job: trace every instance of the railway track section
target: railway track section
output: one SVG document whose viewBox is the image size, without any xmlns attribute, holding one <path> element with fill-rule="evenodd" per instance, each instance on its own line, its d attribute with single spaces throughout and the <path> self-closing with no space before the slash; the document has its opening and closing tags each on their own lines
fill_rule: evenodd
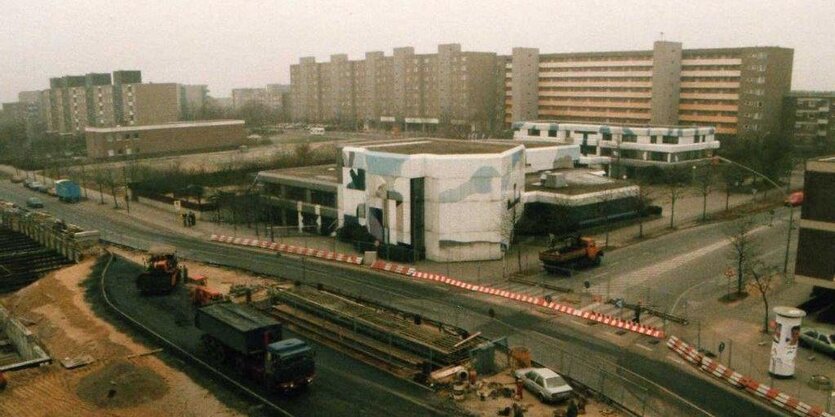
<svg viewBox="0 0 835 417">
<path fill-rule="evenodd" d="M 198 366 L 209 372 L 221 380 L 224 381 L 246 395 L 268 407 L 276 413 L 275 415 L 286 417 L 295 417 L 294 415 L 272 402 L 268 399 L 228 376 L 221 370 L 195 356 L 182 347 L 161 335 L 142 323 L 140 320 L 126 313 L 115 305 L 111 300 L 108 294 L 106 282 L 107 272 L 115 256 L 110 251 L 106 251 L 108 255 L 107 263 L 103 269 L 100 278 L 100 289 L 107 308 L 115 313 L 120 317 L 128 322 L 132 326 L 155 339 L 162 344 L 176 353 L 178 356 L 194 365 Z"/>
</svg>

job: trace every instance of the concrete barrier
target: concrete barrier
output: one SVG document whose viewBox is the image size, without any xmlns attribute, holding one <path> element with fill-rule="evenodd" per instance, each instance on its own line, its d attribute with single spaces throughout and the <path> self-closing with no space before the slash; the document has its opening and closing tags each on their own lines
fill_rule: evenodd
<svg viewBox="0 0 835 417">
<path fill-rule="evenodd" d="M 209 239 L 216 242 L 236 245 L 241 246 L 253 247 L 280 252 L 313 257 L 321 259 L 358 265 L 362 264 L 363 258 L 361 257 L 312 248 L 307 248 L 279 243 L 257 240 L 259 239 L 240 238 L 222 235 L 212 234 Z"/>
<path fill-rule="evenodd" d="M 509 299 L 530 304 L 587 320 L 594 321 L 616 328 L 656 338 L 664 338 L 663 330 L 592 311 L 584 311 L 565 305 L 554 302 L 547 302 L 544 298 L 536 297 L 469 283 L 451 278 L 444 275 L 418 271 L 411 267 L 384 261 L 375 261 L 370 268 L 437 282 L 466 290 Z"/>
</svg>

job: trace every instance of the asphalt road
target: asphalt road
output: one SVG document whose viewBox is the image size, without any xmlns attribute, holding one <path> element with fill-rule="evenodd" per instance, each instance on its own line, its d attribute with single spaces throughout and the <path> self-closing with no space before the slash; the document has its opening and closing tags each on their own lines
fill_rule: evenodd
<svg viewBox="0 0 835 417">
<path fill-rule="evenodd" d="M 127 219 L 111 219 L 83 206 L 63 204 L 48 198 L 45 209 L 71 223 L 100 230 L 104 239 L 133 247 L 146 248 L 152 242 L 163 242 L 176 246 L 184 258 L 243 268 L 259 273 L 314 283 L 319 282 L 408 310 L 419 311 L 428 316 L 462 326 L 492 338 L 507 336 L 532 347 L 535 353 L 557 347 L 574 353 L 602 367 L 619 365 L 631 374 L 622 376 L 643 386 L 652 397 L 668 400 L 673 397 L 683 398 L 711 415 L 722 416 L 782 416 L 777 410 L 701 378 L 695 377 L 687 370 L 669 362 L 652 359 L 636 351 L 602 339 L 564 318 L 547 319 L 517 304 L 495 304 L 491 298 L 466 294 L 450 288 L 369 273 L 359 269 L 346 269 L 339 265 L 304 262 L 291 257 L 220 245 L 167 232 Z M 701 415 L 696 409 L 681 406 L 682 402 L 674 401 L 651 401 L 647 405 L 648 415 Z M 0 198 L 22 203 L 33 193 L 18 185 L 2 182 L 0 186 Z M 352 398 L 368 400 L 391 393 L 369 387 L 367 395 L 357 394 Z M 413 415 L 410 405 L 404 404 L 402 410 L 392 415 Z M 618 259 L 618 250 L 606 255 L 611 267 Z M 672 250 L 658 255 L 669 257 L 683 254 Z M 496 311 L 496 320 L 486 314 L 491 307 Z M 625 254 L 622 262 L 640 261 Z M 645 265 L 650 266 L 654 261 L 648 258 Z M 111 210 L 106 205 L 100 210 Z"/>
<path fill-rule="evenodd" d="M 705 287 L 722 290 L 728 283 L 723 273 L 734 265 L 733 248 L 727 239 L 727 223 L 712 223 L 664 235 L 607 253 L 601 266 L 582 271 L 567 279 L 542 273 L 536 278 L 541 281 L 556 283 L 581 291 L 584 281 L 589 281 L 591 293 L 602 295 L 607 299 L 624 297 L 630 304 L 640 300 L 645 304 L 683 316 L 688 303 L 696 305 L 700 303 L 699 295 L 707 295 Z M 782 271 L 785 258 L 789 208 L 778 208 L 772 220 L 767 213 L 758 216 L 759 223 L 752 231 L 752 243 L 758 258 L 765 263 Z M 795 209 L 788 269 L 793 271 L 797 232 L 796 228 L 800 213 L 800 209 Z"/>
</svg>

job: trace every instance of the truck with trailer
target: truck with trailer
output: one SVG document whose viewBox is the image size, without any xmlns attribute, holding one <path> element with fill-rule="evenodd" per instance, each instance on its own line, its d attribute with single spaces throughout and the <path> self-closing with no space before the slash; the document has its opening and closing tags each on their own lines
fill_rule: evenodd
<svg viewBox="0 0 835 417">
<path fill-rule="evenodd" d="M 65 202 L 74 203 L 81 200 L 81 189 L 79 185 L 68 179 L 63 179 L 55 181 L 55 192 L 60 201 Z"/>
<path fill-rule="evenodd" d="M 282 339 L 282 324 L 269 316 L 248 306 L 229 302 L 218 302 L 197 309 L 194 325 L 204 333 L 201 339 L 204 349 L 216 364 L 230 366 L 238 373 L 263 384 L 271 391 L 285 392 L 306 387 L 313 381 L 315 374 L 315 366 L 312 348 L 305 342 L 295 338 Z"/>
<path fill-rule="evenodd" d="M 559 238 L 554 238 L 550 239 L 549 248 L 539 253 L 539 258 L 547 272 L 553 273 L 568 272 L 571 268 L 581 266 L 595 266 L 600 265 L 603 255 L 603 251 L 592 238 L 584 237 L 579 234 L 573 234 Z"/>
</svg>

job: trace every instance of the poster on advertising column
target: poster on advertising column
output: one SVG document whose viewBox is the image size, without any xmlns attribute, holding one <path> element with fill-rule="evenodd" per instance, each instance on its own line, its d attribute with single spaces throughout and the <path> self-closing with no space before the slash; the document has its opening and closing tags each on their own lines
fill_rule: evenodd
<svg viewBox="0 0 835 417">
<path fill-rule="evenodd" d="M 789 378 L 794 375 L 795 367 L 795 359 L 797 352 L 799 342 L 800 330 L 802 319 L 807 314 L 802 310 L 791 307 L 779 306 L 774 308 L 775 316 L 775 329 L 773 335 L 771 354 L 771 358 L 769 364 L 769 373 L 776 378 Z"/>
</svg>

